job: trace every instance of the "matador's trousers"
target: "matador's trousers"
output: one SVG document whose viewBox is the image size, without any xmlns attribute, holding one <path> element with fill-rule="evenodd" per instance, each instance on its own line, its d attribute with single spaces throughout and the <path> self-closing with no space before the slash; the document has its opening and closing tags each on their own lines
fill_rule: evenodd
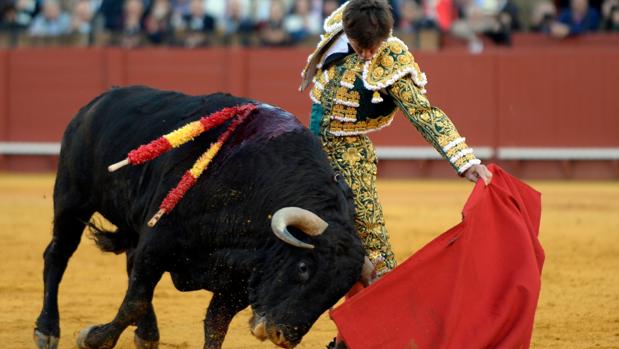
<svg viewBox="0 0 619 349">
<path fill-rule="evenodd" d="M 354 198 L 355 212 L 355 225 L 357 232 L 370 259 L 376 267 L 376 271 L 378 278 L 396 267 L 396 262 L 385 226 L 382 208 L 379 202 L 376 188 L 377 162 L 374 147 L 368 137 L 363 135 L 339 137 L 330 135 L 321 135 L 321 142 L 335 171 L 340 173 L 352 190 Z"/>
</svg>

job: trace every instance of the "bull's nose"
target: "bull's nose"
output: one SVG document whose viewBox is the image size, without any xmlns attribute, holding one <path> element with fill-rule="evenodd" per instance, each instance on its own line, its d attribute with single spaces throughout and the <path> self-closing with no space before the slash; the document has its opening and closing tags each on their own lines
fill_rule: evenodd
<svg viewBox="0 0 619 349">
<path fill-rule="evenodd" d="M 279 329 L 275 329 L 274 331 L 270 332 L 270 336 L 269 336 L 271 341 L 278 346 L 284 348 L 293 348 L 295 345 L 286 338 L 283 331 Z"/>
<path fill-rule="evenodd" d="M 282 345 L 285 341 L 284 335 L 283 335 L 282 331 L 278 330 L 276 330 L 274 336 L 274 342 L 278 345 L 282 346 Z"/>
<path fill-rule="evenodd" d="M 261 340 L 265 340 L 267 338 L 265 325 L 264 322 L 260 322 L 254 327 L 253 327 L 250 329 L 253 335 L 257 338 Z"/>
<path fill-rule="evenodd" d="M 250 330 L 253 335 L 258 339 L 262 341 L 266 340 L 268 336 L 267 334 L 266 325 L 266 321 L 264 317 L 256 314 L 253 314 L 252 318 L 250 320 Z"/>
</svg>

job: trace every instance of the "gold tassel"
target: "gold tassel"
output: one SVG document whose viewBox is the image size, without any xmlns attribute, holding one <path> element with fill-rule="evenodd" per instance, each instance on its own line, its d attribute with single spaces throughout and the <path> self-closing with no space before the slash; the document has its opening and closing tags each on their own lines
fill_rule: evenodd
<svg viewBox="0 0 619 349">
<path fill-rule="evenodd" d="M 380 91 L 374 91 L 372 98 L 372 102 L 373 104 L 377 104 L 383 102 L 383 100 L 379 92 Z"/>
</svg>

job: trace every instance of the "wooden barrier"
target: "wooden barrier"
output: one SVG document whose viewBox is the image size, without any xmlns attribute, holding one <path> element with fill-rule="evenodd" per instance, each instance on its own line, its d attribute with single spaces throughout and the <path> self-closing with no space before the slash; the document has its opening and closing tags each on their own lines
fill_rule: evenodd
<svg viewBox="0 0 619 349">
<path fill-rule="evenodd" d="M 483 150 L 484 157 L 516 170 L 530 167 L 529 162 L 535 161 L 535 171 L 523 170 L 525 176 L 546 177 L 582 177 L 581 162 L 597 160 L 596 171 L 595 178 L 618 178 L 619 150 L 617 92 L 613 85 L 619 78 L 619 47 L 579 45 L 577 49 L 566 46 L 551 50 L 541 47 L 510 49 L 490 49 L 480 55 L 470 55 L 464 49 L 414 54 L 429 78 L 428 95 L 433 104 L 445 110 L 471 145 Z M 307 91 L 298 92 L 299 74 L 311 49 L 307 48 L 268 49 L 219 48 L 200 50 L 161 48 L 126 50 L 115 48 L 35 48 L 0 51 L 0 170 L 51 170 L 55 163 L 44 156 L 25 158 L 24 154 L 7 151 L 22 143 L 59 142 L 66 124 L 80 108 L 97 95 L 112 87 L 139 84 L 197 94 L 225 91 L 261 100 L 288 109 L 307 124 L 310 105 Z M 402 115 L 398 114 L 392 126 L 372 136 L 385 160 L 381 164 L 381 174 L 387 176 L 430 175 L 453 175 L 447 164 L 421 155 L 428 154 L 427 144 Z M 578 155 L 580 149 L 601 149 L 602 158 L 586 159 Z M 539 158 L 545 150 L 565 156 L 554 159 Z M 540 171 L 539 165 L 546 161 L 550 170 Z"/>
</svg>

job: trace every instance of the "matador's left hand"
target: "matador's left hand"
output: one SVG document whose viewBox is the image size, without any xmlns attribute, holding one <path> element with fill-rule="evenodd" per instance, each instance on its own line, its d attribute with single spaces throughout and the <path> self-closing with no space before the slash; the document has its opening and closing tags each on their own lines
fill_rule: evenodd
<svg viewBox="0 0 619 349">
<path fill-rule="evenodd" d="M 477 164 L 472 166 L 464 172 L 464 177 L 468 179 L 469 181 L 473 182 L 477 182 L 477 180 L 482 179 L 487 186 L 492 180 L 492 174 L 485 165 L 481 164 Z"/>
</svg>

